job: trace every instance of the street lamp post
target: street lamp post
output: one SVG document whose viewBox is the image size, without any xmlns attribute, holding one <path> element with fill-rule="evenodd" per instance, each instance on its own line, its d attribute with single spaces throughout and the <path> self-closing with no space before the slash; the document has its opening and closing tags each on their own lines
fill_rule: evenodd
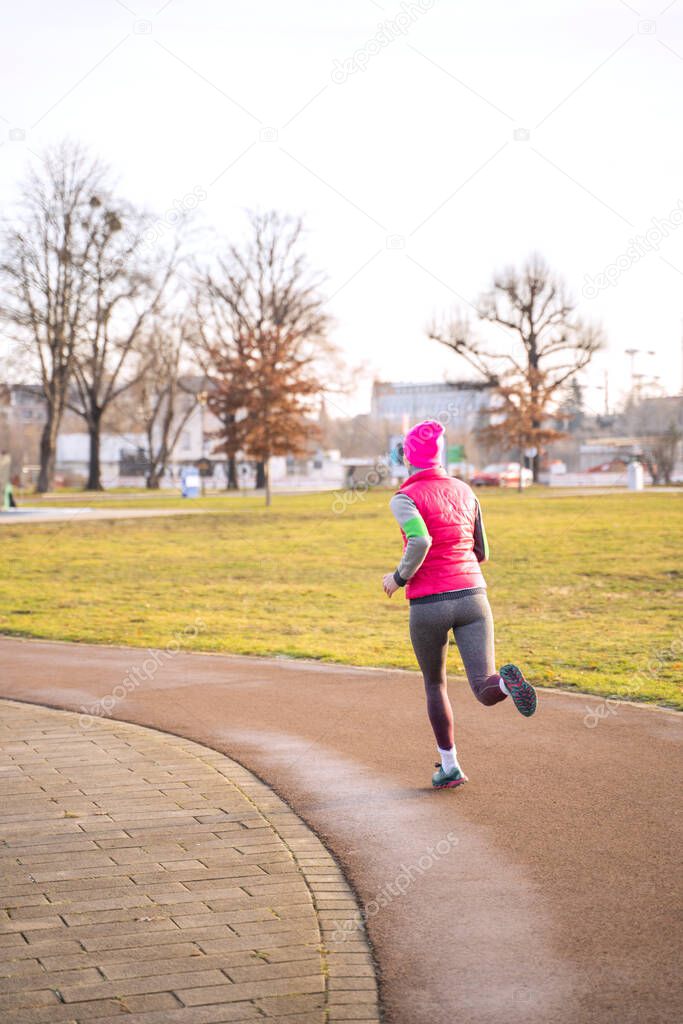
<svg viewBox="0 0 683 1024">
<path fill-rule="evenodd" d="M 635 357 L 639 354 L 644 354 L 652 357 L 656 355 L 655 350 L 643 350 L 636 348 L 631 348 L 623 351 L 630 357 L 631 391 L 634 392 L 635 388 L 636 378 L 645 376 L 644 374 L 635 374 Z"/>
<path fill-rule="evenodd" d="M 635 348 L 634 348 L 629 348 L 631 349 L 625 350 L 625 354 L 630 357 L 630 370 L 631 386 L 631 390 L 633 393 L 634 385 L 635 357 L 640 350 Z"/>
</svg>

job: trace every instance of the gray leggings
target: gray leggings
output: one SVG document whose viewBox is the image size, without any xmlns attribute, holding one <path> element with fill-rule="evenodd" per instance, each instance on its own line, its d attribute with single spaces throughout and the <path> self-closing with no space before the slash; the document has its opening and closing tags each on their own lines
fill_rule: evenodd
<svg viewBox="0 0 683 1024">
<path fill-rule="evenodd" d="M 410 638 L 423 675 L 429 703 L 430 691 L 445 689 L 449 630 L 453 630 L 471 689 L 482 704 L 491 705 L 506 699 L 498 684 L 499 680 L 495 665 L 493 618 L 486 592 L 471 593 L 463 592 L 461 596 L 427 603 L 412 603 L 410 607 Z"/>
</svg>

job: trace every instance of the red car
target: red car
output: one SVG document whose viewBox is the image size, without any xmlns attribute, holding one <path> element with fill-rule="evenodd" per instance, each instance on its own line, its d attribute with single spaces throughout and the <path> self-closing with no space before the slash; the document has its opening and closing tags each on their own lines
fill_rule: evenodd
<svg viewBox="0 0 683 1024">
<path fill-rule="evenodd" d="M 520 477 L 520 468 L 519 463 L 511 462 L 499 464 L 490 464 L 471 478 L 470 482 L 471 486 L 519 487 Z M 532 483 L 533 475 L 530 469 L 522 468 L 522 486 L 526 487 Z"/>
</svg>

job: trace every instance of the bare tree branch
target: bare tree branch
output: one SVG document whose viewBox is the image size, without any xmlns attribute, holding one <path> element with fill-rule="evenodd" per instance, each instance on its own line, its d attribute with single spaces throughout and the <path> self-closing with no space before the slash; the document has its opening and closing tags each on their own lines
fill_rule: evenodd
<svg viewBox="0 0 683 1024">
<path fill-rule="evenodd" d="M 543 424 L 548 416 L 548 406 L 555 392 L 587 365 L 603 343 L 602 331 L 597 327 L 583 322 L 576 314 L 576 305 L 567 295 L 564 284 L 554 276 L 540 255 L 533 255 L 520 271 L 510 266 L 494 276 L 491 289 L 480 297 L 477 307 L 480 322 L 493 324 L 509 333 L 513 354 L 495 349 L 481 340 L 457 312 L 443 323 L 429 325 L 428 337 L 448 346 L 498 392 L 503 404 L 510 408 L 510 401 L 521 402 L 525 395 L 528 425 L 539 440 L 544 431 Z M 519 423 L 511 416 L 509 430 L 519 436 Z M 539 458 L 537 454 L 533 459 L 534 479 L 538 478 Z"/>
</svg>

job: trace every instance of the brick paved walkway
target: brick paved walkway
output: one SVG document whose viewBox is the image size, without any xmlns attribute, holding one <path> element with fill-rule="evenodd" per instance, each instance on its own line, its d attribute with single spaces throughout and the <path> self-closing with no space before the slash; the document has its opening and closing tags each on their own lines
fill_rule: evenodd
<svg viewBox="0 0 683 1024">
<path fill-rule="evenodd" d="M 100 1024 L 199 1024 L 276 1019 L 281 1024 L 378 1020 L 375 974 L 363 931 L 356 929 L 343 941 L 333 939 L 342 921 L 355 918 L 358 906 L 338 867 L 313 833 L 268 787 L 227 757 L 195 743 L 136 726 L 92 718 L 87 729 L 76 714 L 0 700 L 0 1018 L 4 1024 L 70 1024 L 96 1020 Z"/>
</svg>

